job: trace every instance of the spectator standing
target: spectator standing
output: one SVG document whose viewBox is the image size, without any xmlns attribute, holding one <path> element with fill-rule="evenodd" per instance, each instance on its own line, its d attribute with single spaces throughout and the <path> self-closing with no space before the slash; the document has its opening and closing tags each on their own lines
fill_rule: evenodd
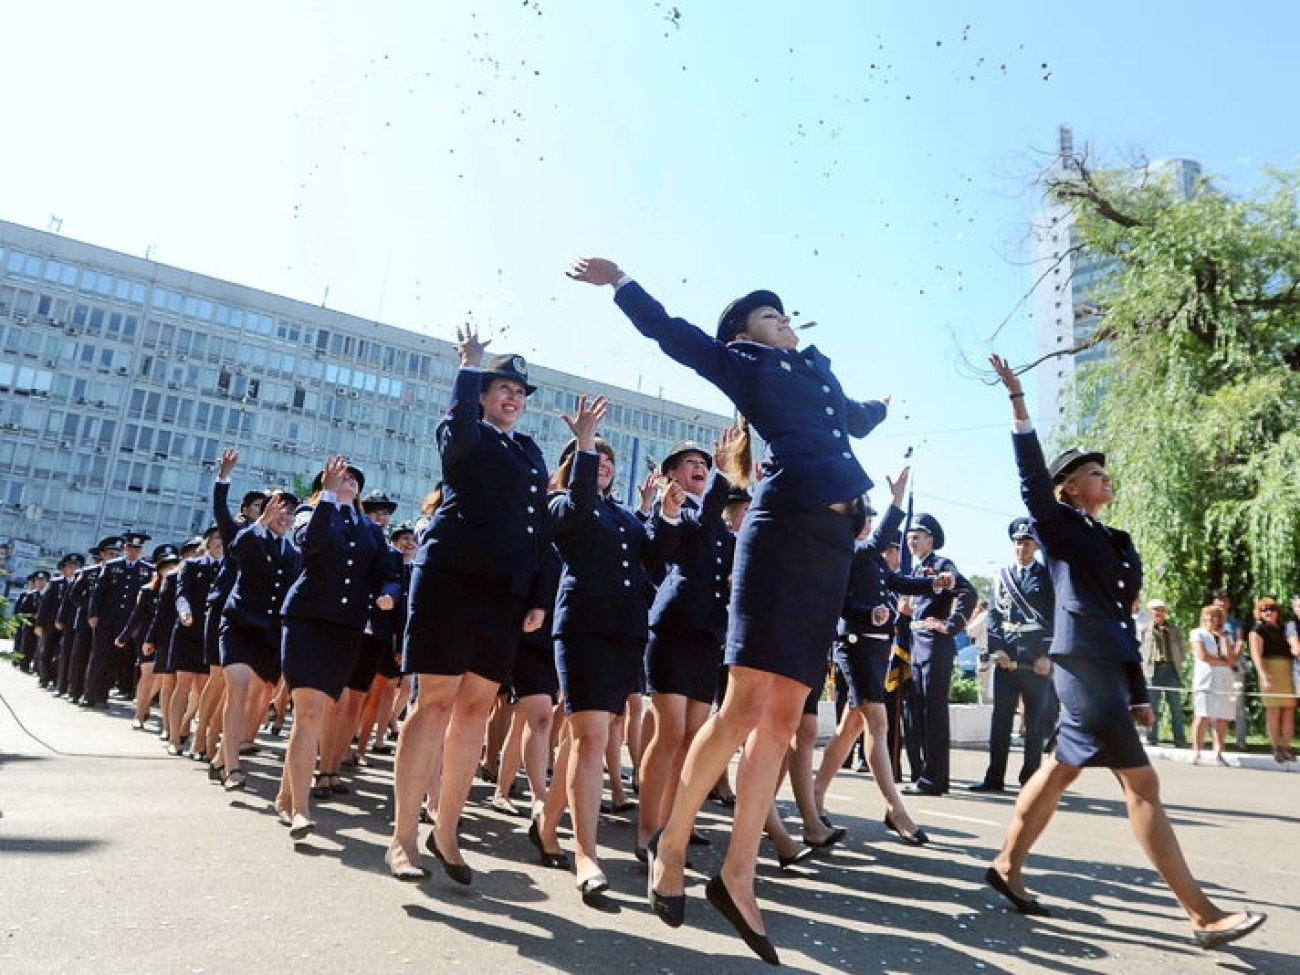
<svg viewBox="0 0 1300 975">
<path fill-rule="evenodd" d="M 1236 707 L 1233 691 L 1237 648 L 1224 629 L 1225 615 L 1220 607 L 1212 604 L 1202 608 L 1199 626 L 1190 633 L 1190 647 L 1195 659 L 1192 684 L 1194 711 L 1192 730 L 1193 764 L 1199 764 L 1206 723 L 1211 725 L 1216 763 L 1223 765 L 1228 764 L 1223 755 L 1227 724 L 1234 716 Z"/>
<path fill-rule="evenodd" d="M 1281 764 L 1296 760 L 1291 744 L 1294 733 L 1294 716 L 1296 704 L 1292 674 L 1292 650 L 1280 621 L 1281 607 L 1272 597 L 1261 597 L 1255 601 L 1254 615 L 1257 621 L 1248 638 L 1251 655 L 1259 677 L 1266 722 L 1266 727 L 1275 760 Z"/>
<path fill-rule="evenodd" d="M 1183 722 L 1182 699 L 1182 670 L 1184 658 L 1185 638 L 1179 627 L 1169 621 L 1167 604 L 1161 599 L 1151 599 L 1147 605 L 1152 620 L 1141 625 L 1138 633 L 1144 671 L 1152 694 L 1151 704 L 1156 720 L 1148 729 L 1147 740 L 1149 745 L 1157 745 L 1159 738 L 1161 700 L 1166 703 L 1170 711 L 1170 719 L 1174 748 L 1187 748 Z"/>
</svg>

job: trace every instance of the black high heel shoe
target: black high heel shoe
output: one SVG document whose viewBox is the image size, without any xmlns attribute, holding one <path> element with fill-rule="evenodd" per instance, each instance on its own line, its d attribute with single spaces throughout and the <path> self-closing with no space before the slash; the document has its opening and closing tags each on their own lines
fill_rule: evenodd
<svg viewBox="0 0 1300 975">
<path fill-rule="evenodd" d="M 653 867 L 658 855 L 658 845 L 663 830 L 658 830 L 646 845 L 647 859 L 647 895 L 650 906 L 654 914 L 671 927 L 680 927 L 684 921 L 686 897 L 684 893 L 679 895 L 660 895 L 654 888 Z"/>
<path fill-rule="evenodd" d="M 448 878 L 459 884 L 469 886 L 472 882 L 472 872 L 467 864 L 453 864 L 446 860 L 440 851 L 437 845 L 435 834 L 431 831 L 426 840 L 426 849 L 441 863 Z"/>
<path fill-rule="evenodd" d="M 929 838 L 925 831 L 919 827 L 915 829 L 913 833 L 907 834 L 901 831 L 893 822 L 888 812 L 886 812 L 883 821 L 885 826 L 890 830 L 896 833 L 906 844 L 914 846 L 922 846 L 929 842 Z"/>
<path fill-rule="evenodd" d="M 748 947 L 765 962 L 771 965 L 780 965 L 779 957 L 773 945 L 766 936 L 755 931 L 744 918 L 731 896 L 721 876 L 712 877 L 706 887 L 706 898 L 728 921 L 742 938 Z"/>
<path fill-rule="evenodd" d="M 537 820 L 533 818 L 528 831 L 528 838 L 538 851 L 540 862 L 545 866 L 552 869 L 568 869 L 569 863 L 567 855 L 564 851 L 553 852 L 546 850 L 540 832 Z"/>
</svg>

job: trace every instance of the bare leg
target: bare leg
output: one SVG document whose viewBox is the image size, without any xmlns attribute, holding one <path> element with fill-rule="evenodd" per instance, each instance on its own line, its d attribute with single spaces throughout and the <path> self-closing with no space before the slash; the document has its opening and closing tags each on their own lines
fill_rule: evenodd
<svg viewBox="0 0 1300 975">
<path fill-rule="evenodd" d="M 246 709 L 249 696 L 250 686 L 255 679 L 252 668 L 245 664 L 236 663 L 225 668 L 226 704 L 223 717 L 223 725 L 229 729 L 242 728 L 246 725 Z M 225 734 L 222 738 L 219 757 L 219 763 L 228 775 L 241 767 L 239 752 L 239 747 L 242 743 L 238 734 Z"/>
<path fill-rule="evenodd" d="M 683 876 L 687 846 L 697 811 L 742 741 L 746 741 L 747 756 L 738 776 L 737 799 L 731 839 L 723 869 L 724 883 L 744 918 L 758 932 L 764 931 L 752 888 L 754 866 L 763 825 L 772 804 L 784 754 L 799 722 L 809 688 L 785 677 L 740 666 L 732 666 L 723 705 L 703 726 L 689 749 L 676 797 L 659 843 L 659 855 L 654 858 L 653 889 L 664 895 L 680 895 L 684 889 Z"/>
<path fill-rule="evenodd" d="M 625 705 L 625 712 L 614 716 L 606 735 L 604 758 L 604 766 L 608 774 L 611 801 L 614 806 L 620 806 L 628 801 L 622 778 L 622 753 L 628 724 L 627 720 L 628 712 Z"/>
<path fill-rule="evenodd" d="M 1187 913 L 1195 929 L 1211 930 L 1234 926 L 1244 920 L 1244 914 L 1229 914 L 1211 903 L 1192 876 L 1160 799 L 1158 775 L 1150 765 L 1113 771 L 1123 787 L 1131 826 L 1139 843 Z"/>
<path fill-rule="evenodd" d="M 1195 716 L 1192 721 L 1191 728 L 1191 745 L 1194 764 L 1199 761 L 1201 752 L 1202 744 L 1205 734 L 1205 727 L 1210 719 L 1200 716 Z"/>
<path fill-rule="evenodd" d="M 651 697 L 646 724 L 653 724 L 653 734 L 645 748 L 641 769 L 639 797 L 639 810 L 636 845 L 643 848 L 654 832 L 662 826 L 668 815 L 672 803 L 670 784 L 676 757 L 684 741 L 687 699 L 681 694 L 656 694 Z"/>
<path fill-rule="evenodd" d="M 486 737 L 482 762 L 484 768 L 491 778 L 500 778 L 499 760 L 512 716 L 512 709 L 508 702 L 508 697 L 503 694 L 497 694 L 487 726 Z"/>
<path fill-rule="evenodd" d="M 419 679 L 419 696 L 417 704 L 403 724 L 396 753 L 394 775 L 394 831 L 390 846 L 393 857 L 404 856 L 409 864 L 419 866 L 418 839 L 419 811 L 435 769 L 442 764 L 445 733 L 453 704 L 463 677 L 422 674 Z"/>
<path fill-rule="evenodd" d="M 1058 762 L 1054 756 L 1046 756 L 1039 769 L 1022 788 L 1017 800 L 1011 825 L 1002 849 L 993 862 L 993 866 L 1004 879 L 1011 890 L 1019 897 L 1030 899 L 1021 876 L 1024 863 L 1033 845 L 1046 827 L 1056 810 L 1063 793 L 1081 772 L 1079 768 Z"/>
<path fill-rule="evenodd" d="M 802 820 L 804 841 L 810 845 L 822 844 L 832 835 L 833 829 L 828 827 L 821 821 L 819 805 L 814 797 L 813 760 L 817 731 L 817 715 L 802 714 L 789 757 L 788 771 L 791 789 Z"/>
<path fill-rule="evenodd" d="M 813 787 L 814 800 L 818 814 L 825 814 L 825 797 L 837 773 L 841 770 L 844 760 L 849 754 L 857 738 L 864 730 L 862 710 L 846 707 L 842 715 L 835 734 L 828 743 L 822 755 L 822 760 L 815 777 Z"/>
<path fill-rule="evenodd" d="M 136 722 L 142 725 L 148 720 L 152 698 L 156 692 L 155 680 L 153 675 L 154 665 L 151 661 L 146 661 L 140 667 L 141 673 L 136 692 L 134 717 Z"/>
<path fill-rule="evenodd" d="M 446 727 L 441 779 L 434 830 L 435 842 L 447 863 L 463 864 L 459 849 L 458 830 L 459 821 L 482 751 L 487 723 L 497 696 L 500 684 L 468 671 L 460 679 L 460 684 L 452 704 L 450 717 Z"/>
<path fill-rule="evenodd" d="M 1214 753 L 1216 761 L 1222 760 L 1226 741 L 1227 729 L 1227 720 L 1214 719 L 1212 726 L 1212 730 Z"/>
<path fill-rule="evenodd" d="M 326 693 L 311 688 L 298 688 L 292 692 L 295 719 L 287 747 L 277 807 L 290 809 L 293 815 L 311 818 L 310 802 L 312 774 L 316 763 L 326 711 L 334 703 Z"/>
<path fill-rule="evenodd" d="M 614 715 L 604 711 L 586 711 L 573 714 L 569 718 L 572 741 L 565 784 L 568 792 L 569 812 L 573 823 L 575 846 L 575 875 L 580 882 L 600 871 L 597 844 L 597 827 L 600 811 L 602 765 Z"/>
<path fill-rule="evenodd" d="M 624 713 L 625 717 L 624 734 L 632 770 L 632 778 L 633 788 L 639 792 L 641 768 L 644 757 L 645 746 L 649 739 L 645 735 L 645 709 L 644 698 L 640 692 L 634 692 L 627 700 Z"/>
<path fill-rule="evenodd" d="M 906 836 L 915 832 L 917 826 L 910 816 L 893 776 L 887 741 L 888 715 L 884 704 L 868 703 L 863 706 L 866 729 L 865 745 L 868 764 L 875 782 L 886 804 L 886 811 L 892 823 Z"/>
</svg>

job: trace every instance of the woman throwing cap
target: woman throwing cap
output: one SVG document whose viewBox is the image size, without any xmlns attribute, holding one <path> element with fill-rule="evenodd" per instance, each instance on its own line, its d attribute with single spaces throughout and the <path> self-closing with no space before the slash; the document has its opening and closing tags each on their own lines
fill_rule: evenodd
<svg viewBox="0 0 1300 975">
<path fill-rule="evenodd" d="M 1142 565 L 1129 534 L 1101 523 L 1097 515 L 1115 496 L 1103 454 L 1072 448 L 1047 465 L 1029 418 L 1020 381 L 1004 359 L 994 354 L 989 360 L 1010 395 L 1014 424 L 1013 441 L 1023 497 L 1054 582 L 1056 597 L 1052 647 L 1053 683 L 1062 706 L 1055 751 L 1022 788 L 1005 844 L 984 878 L 1022 913 L 1047 916 L 1050 912 L 1025 890 L 1021 870 L 1032 846 L 1048 824 L 1063 793 L 1085 767 L 1109 767 L 1123 788 L 1130 822 L 1140 844 L 1191 919 L 1196 943 L 1212 949 L 1247 935 L 1265 921 L 1263 913 L 1225 912 L 1210 901 L 1192 876 L 1160 799 L 1158 781 L 1133 722 L 1149 727 L 1153 720 L 1131 610 L 1142 583 Z"/>
<path fill-rule="evenodd" d="M 849 448 L 848 437 L 864 437 L 886 417 L 886 400 L 860 402 L 847 399 L 825 356 L 814 348 L 797 351 L 798 340 L 777 294 L 758 290 L 735 300 L 724 310 L 713 338 L 681 318 L 675 318 L 608 259 L 576 260 L 568 275 L 578 281 L 615 287 L 615 301 L 642 334 L 658 342 L 666 354 L 700 374 L 727 395 L 769 446 L 764 472 L 737 541 L 725 658 L 731 669 L 721 709 L 707 721 L 687 753 L 680 784 L 664 828 L 649 841 L 649 898 L 656 915 L 673 927 L 684 921 L 684 859 L 696 813 L 740 744 L 747 750 L 739 772 L 733 832 L 721 873 L 709 881 L 706 895 L 756 954 L 775 965 L 778 956 L 766 935 L 752 886 L 762 826 L 774 796 L 784 755 L 799 723 L 809 689 L 823 681 L 853 554 L 860 497 L 872 484 Z"/>
</svg>

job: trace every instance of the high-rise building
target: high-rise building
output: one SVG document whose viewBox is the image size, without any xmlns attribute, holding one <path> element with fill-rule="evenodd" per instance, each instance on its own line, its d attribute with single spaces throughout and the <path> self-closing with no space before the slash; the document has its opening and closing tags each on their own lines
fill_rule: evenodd
<svg viewBox="0 0 1300 975">
<path fill-rule="evenodd" d="M 213 463 L 225 445 L 240 450 L 233 496 L 253 487 L 300 484 L 319 470 L 326 454 L 343 453 L 367 470 L 368 487 L 381 488 L 401 504 L 397 518 L 412 518 L 441 473 L 433 432 L 447 406 L 458 359 L 450 342 L 0 220 L 0 539 L 45 546 L 45 554 L 92 545 L 101 536 L 132 528 L 169 541 L 192 535 L 209 523 Z M 612 402 L 603 430 L 621 459 L 619 493 L 630 499 L 648 461 L 663 457 L 672 443 L 688 438 L 710 446 L 731 418 L 532 364 L 529 377 L 539 388 L 521 425 L 553 460 L 570 435 L 557 413 L 575 410 L 579 394 L 604 394 Z"/>
<path fill-rule="evenodd" d="M 1051 356 L 1037 371 L 1037 425 L 1046 432 L 1060 427 L 1066 418 L 1066 404 L 1062 398 L 1080 365 L 1105 358 L 1107 351 L 1103 341 L 1077 352 L 1061 354 L 1063 350 L 1080 348 L 1099 328 L 1104 312 L 1098 296 L 1099 287 L 1114 269 L 1113 261 L 1078 247 L 1078 233 L 1070 208 L 1050 199 L 1035 215 L 1032 227 L 1032 254 L 1034 273 L 1040 277 L 1034 289 L 1033 313 L 1038 356 Z M 1135 172 L 1135 176 L 1166 180 L 1185 198 L 1190 198 L 1198 189 L 1202 172 L 1200 163 L 1190 158 L 1171 158 L 1150 163 Z M 1046 182 L 1068 176 L 1079 164 L 1069 126 L 1061 126 L 1058 135 L 1058 151 L 1046 174 Z"/>
</svg>

